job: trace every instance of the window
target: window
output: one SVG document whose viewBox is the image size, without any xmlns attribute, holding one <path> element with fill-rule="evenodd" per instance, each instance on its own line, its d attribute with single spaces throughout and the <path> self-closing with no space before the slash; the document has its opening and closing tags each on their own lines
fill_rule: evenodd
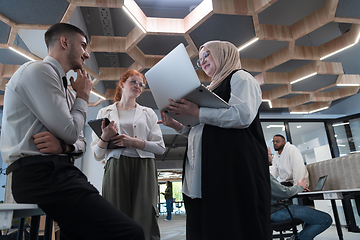
<svg viewBox="0 0 360 240">
<path fill-rule="evenodd" d="M 332 125 L 334 129 L 336 141 L 339 152 L 339 156 L 341 157 L 347 155 L 351 153 L 359 152 L 360 150 L 360 118 L 355 118 L 357 119 L 352 119 L 348 121 L 337 122 Z"/>
<path fill-rule="evenodd" d="M 280 134 L 285 137 L 286 140 L 285 126 L 284 122 L 261 122 L 261 124 L 263 131 L 266 144 L 271 149 L 272 153 L 275 153 L 272 142 L 273 136 L 277 134 Z"/>
<path fill-rule="evenodd" d="M 305 163 L 308 164 L 321 161 L 330 159 L 332 158 L 328 141 L 326 134 L 325 127 L 323 122 L 290 122 L 289 127 L 292 144 L 298 147 L 303 157 Z"/>
</svg>

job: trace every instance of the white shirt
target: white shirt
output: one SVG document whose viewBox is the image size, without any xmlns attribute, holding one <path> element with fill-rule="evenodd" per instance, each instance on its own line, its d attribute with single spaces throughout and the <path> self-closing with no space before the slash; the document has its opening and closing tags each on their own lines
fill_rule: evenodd
<svg viewBox="0 0 360 240">
<path fill-rule="evenodd" d="M 124 134 L 130 136 L 134 136 L 133 131 L 133 125 L 135 113 L 136 109 L 135 108 L 131 110 L 119 111 L 118 112 L 119 119 L 121 119 L 121 124 L 119 130 L 119 134 Z M 124 148 L 122 154 L 123 155 L 130 157 L 139 157 L 139 155 L 135 149 L 133 148 Z"/>
<path fill-rule="evenodd" d="M 62 78 L 65 73 L 59 62 L 48 55 L 43 61 L 31 61 L 24 64 L 15 72 L 6 86 L 4 100 L 4 104 L 2 124 L 2 132 L 0 141 L 2 158 L 6 163 L 10 164 L 21 157 L 29 155 L 41 155 L 34 142 L 32 136 L 37 133 L 48 131 L 58 138 L 62 139 L 69 145 L 73 144 L 75 148 L 75 152 L 85 152 L 86 141 L 82 134 L 82 129 L 86 120 L 87 102 L 80 98 L 75 98 L 72 92 L 67 91 L 68 99 L 66 99 L 66 92 L 64 88 Z"/>
<path fill-rule="evenodd" d="M 285 143 L 283 150 L 280 155 L 277 151 L 273 158 L 272 166 L 270 167 L 270 171 L 273 176 L 278 179 L 279 182 L 290 182 L 295 185 L 299 182 L 304 178 L 308 180 L 308 172 L 306 168 L 300 151 L 297 147 L 293 145 L 288 142 Z"/>
<path fill-rule="evenodd" d="M 229 101 L 230 108 L 215 109 L 213 108 L 200 108 L 199 119 L 200 123 L 192 128 L 184 127 L 180 133 L 180 134 L 188 137 L 188 148 L 187 159 L 185 165 L 185 174 L 183 184 L 183 193 L 192 198 L 201 198 L 201 157 L 202 135 L 204 124 L 212 125 L 224 128 L 232 128 L 243 129 L 248 127 L 253 121 L 258 113 L 258 109 L 262 102 L 260 86 L 254 77 L 246 71 L 240 70 L 233 74 L 230 82 L 231 88 L 231 93 Z"/>
<path fill-rule="evenodd" d="M 132 126 L 133 128 L 133 136 L 131 136 L 145 141 L 145 147 L 143 150 L 136 148 L 135 149 L 138 154 L 141 158 L 153 158 L 155 157 L 154 153 L 159 154 L 163 154 L 165 151 L 165 145 L 163 141 L 162 134 L 160 127 L 157 123 L 158 119 L 156 113 L 150 108 L 146 107 L 136 104 L 135 113 Z M 94 156 L 97 161 L 100 161 L 104 159 L 107 160 L 111 157 L 118 159 L 122 154 L 125 148 L 113 149 L 104 149 L 99 147 L 97 143 L 100 140 L 94 132 L 92 135 L 93 142 L 91 143 L 91 147 L 94 153 Z M 117 101 L 115 103 L 99 110 L 97 117 L 97 119 L 102 118 L 107 118 L 111 121 L 115 121 L 115 122 L 121 130 L 122 126 L 122 122 L 119 117 L 117 107 Z"/>
</svg>

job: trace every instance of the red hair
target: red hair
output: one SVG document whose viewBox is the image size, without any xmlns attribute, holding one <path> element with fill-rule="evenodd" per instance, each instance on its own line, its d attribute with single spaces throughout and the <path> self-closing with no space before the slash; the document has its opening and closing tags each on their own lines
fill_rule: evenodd
<svg viewBox="0 0 360 240">
<path fill-rule="evenodd" d="M 144 76 L 139 72 L 135 70 L 127 70 L 126 72 L 122 74 L 116 88 L 114 99 L 115 103 L 116 101 L 120 101 L 122 94 L 122 88 L 120 87 L 120 83 L 124 83 L 129 77 L 134 76 L 139 76 L 143 79 L 143 83 L 146 84 L 146 80 Z"/>
</svg>

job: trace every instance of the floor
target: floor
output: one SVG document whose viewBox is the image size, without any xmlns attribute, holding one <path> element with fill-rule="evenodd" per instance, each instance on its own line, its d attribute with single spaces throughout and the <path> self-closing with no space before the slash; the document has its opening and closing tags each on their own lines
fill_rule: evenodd
<svg viewBox="0 0 360 240">
<path fill-rule="evenodd" d="M 159 224 L 161 235 L 161 240 L 186 240 L 185 219 L 185 214 L 172 214 L 172 221 L 164 221 L 166 215 L 161 215 L 159 218 Z M 315 240 L 339 240 L 337 233 L 335 225 L 332 225 L 331 227 L 321 234 L 316 237 Z M 356 240 L 360 239 L 360 233 L 354 233 L 348 232 L 344 226 L 342 229 L 343 233 L 343 238 L 346 240 Z"/>
</svg>

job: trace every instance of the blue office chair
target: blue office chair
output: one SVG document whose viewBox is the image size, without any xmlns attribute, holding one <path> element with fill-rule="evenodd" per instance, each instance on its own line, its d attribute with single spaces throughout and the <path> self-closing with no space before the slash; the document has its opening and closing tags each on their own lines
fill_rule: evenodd
<svg viewBox="0 0 360 240">
<path fill-rule="evenodd" d="M 273 234 L 273 239 L 276 238 L 280 238 L 280 240 L 284 240 L 284 237 L 289 237 L 293 235 L 294 235 L 295 239 L 295 240 L 299 240 L 298 235 L 297 229 L 297 225 L 303 224 L 303 221 L 299 219 L 293 218 L 293 217 L 287 205 L 282 203 L 277 203 L 272 205 L 272 206 L 279 205 L 283 205 L 287 210 L 288 211 L 291 218 L 291 219 L 279 222 L 271 222 L 271 226 L 273 231 L 279 232 L 279 234 Z M 292 230 L 292 233 L 283 233 L 283 232 L 291 230 Z"/>
</svg>

